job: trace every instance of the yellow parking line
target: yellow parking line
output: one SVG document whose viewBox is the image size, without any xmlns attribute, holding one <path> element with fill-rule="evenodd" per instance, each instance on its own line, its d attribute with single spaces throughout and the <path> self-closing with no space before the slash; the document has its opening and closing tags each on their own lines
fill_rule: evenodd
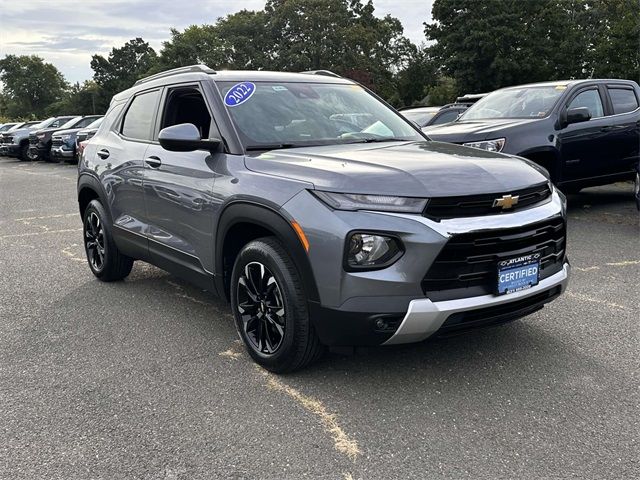
<svg viewBox="0 0 640 480">
<path fill-rule="evenodd" d="M 260 369 L 263 375 L 267 377 L 267 387 L 271 389 L 285 394 L 294 400 L 306 410 L 319 418 L 325 429 L 333 438 L 335 449 L 346 456 L 353 461 L 362 453 L 358 445 L 357 441 L 348 436 L 338 422 L 336 414 L 330 413 L 324 405 L 318 400 L 302 393 L 296 389 L 285 384 L 276 376 Z"/>
</svg>

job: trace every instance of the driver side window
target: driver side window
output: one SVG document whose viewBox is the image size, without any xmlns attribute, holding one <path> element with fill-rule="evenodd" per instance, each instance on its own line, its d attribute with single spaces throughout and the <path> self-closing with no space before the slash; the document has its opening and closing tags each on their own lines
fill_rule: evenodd
<svg viewBox="0 0 640 480">
<path fill-rule="evenodd" d="M 580 93 L 571 101 L 567 108 L 570 109 L 572 108 L 585 107 L 589 109 L 592 118 L 604 117 L 604 111 L 600 95 L 597 89 L 590 89 L 592 90 L 587 90 Z"/>
<path fill-rule="evenodd" d="M 196 87 L 177 87 L 169 91 L 166 100 L 160 129 L 179 124 L 190 123 L 196 126 L 200 132 L 200 136 L 203 140 L 209 138 L 211 123 L 212 119 L 203 96 Z"/>
</svg>

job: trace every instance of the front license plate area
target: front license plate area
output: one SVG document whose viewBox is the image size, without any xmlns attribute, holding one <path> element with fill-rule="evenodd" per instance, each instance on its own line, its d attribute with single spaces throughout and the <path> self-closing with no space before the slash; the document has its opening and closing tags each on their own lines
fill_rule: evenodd
<svg viewBox="0 0 640 480">
<path fill-rule="evenodd" d="M 539 283 L 540 259 L 540 252 L 499 261 L 498 263 L 497 282 L 497 295 L 503 295 L 513 293 L 531 288 Z"/>
</svg>

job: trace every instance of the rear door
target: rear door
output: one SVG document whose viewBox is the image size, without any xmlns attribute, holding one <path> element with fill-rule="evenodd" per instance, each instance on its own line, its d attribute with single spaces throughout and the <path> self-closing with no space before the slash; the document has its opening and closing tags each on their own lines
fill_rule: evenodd
<svg viewBox="0 0 640 480">
<path fill-rule="evenodd" d="M 137 93 L 124 107 L 122 116 L 115 123 L 112 129 L 105 135 L 101 135 L 95 152 L 100 178 L 108 198 L 114 226 L 114 236 L 118 245 L 124 252 L 142 259 L 146 258 L 148 252 L 146 235 L 148 222 L 144 205 L 143 180 L 144 160 L 147 149 L 151 143 L 153 128 L 162 89 L 154 89 Z"/>
<path fill-rule="evenodd" d="M 215 176 L 213 168 L 223 154 L 212 154 L 208 151 L 174 152 L 165 150 L 157 141 L 159 131 L 169 126 L 186 123 L 194 124 L 200 131 L 202 138 L 220 137 L 200 83 L 187 83 L 165 87 L 153 142 L 146 152 L 144 166 L 144 194 L 149 223 L 148 234 L 150 255 L 154 264 L 187 278 L 204 288 L 213 289 L 212 277 L 207 273 L 213 271 L 213 229 L 214 215 L 213 188 Z"/>
<path fill-rule="evenodd" d="M 614 174 L 633 172 L 639 160 L 640 136 L 640 101 L 637 90 L 632 86 L 627 84 L 618 84 L 612 83 L 603 87 L 608 98 L 609 109 L 607 118 L 609 122 L 607 126 L 609 142 L 612 156 L 611 162 L 607 163 L 607 173 Z"/>
<path fill-rule="evenodd" d="M 602 93 L 597 84 L 581 87 L 572 93 L 562 107 L 565 111 L 570 108 L 585 107 L 589 109 L 591 116 L 589 121 L 571 124 L 561 129 L 558 135 L 560 145 L 562 161 L 562 182 L 571 181 L 604 175 L 607 171 L 607 162 L 611 160 L 611 147 L 608 138 L 610 134 L 608 130 L 609 120 L 605 116 L 605 104 Z"/>
</svg>

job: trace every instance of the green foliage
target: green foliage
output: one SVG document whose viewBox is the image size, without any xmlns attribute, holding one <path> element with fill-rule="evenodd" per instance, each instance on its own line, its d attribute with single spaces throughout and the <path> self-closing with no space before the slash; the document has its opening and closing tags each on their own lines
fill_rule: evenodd
<svg viewBox="0 0 640 480">
<path fill-rule="evenodd" d="M 436 42 L 429 50 L 445 73 L 455 78 L 463 92 L 483 92 L 510 85 L 539 81 L 587 77 L 591 74 L 637 80 L 640 72 L 638 68 L 638 49 L 640 10 L 637 0 L 541 0 L 531 1 L 509 0 L 435 0 L 432 12 L 434 22 L 425 26 L 426 37 Z"/>
<path fill-rule="evenodd" d="M 46 63 L 40 58 L 36 56 L 22 56 L 8 55 L 0 61 L 0 80 L 4 86 L 0 102 L 0 114 L 13 118 L 40 118 L 45 116 L 46 107 L 62 98 L 67 85 L 61 73 L 52 64 Z"/>
<path fill-rule="evenodd" d="M 61 100 L 50 105 L 46 110 L 46 115 L 51 116 L 75 114 L 78 115 L 86 115 L 104 113 L 104 109 L 98 110 L 97 102 L 100 97 L 99 87 L 94 81 L 86 81 L 82 84 L 76 83 L 69 88 Z"/>
<path fill-rule="evenodd" d="M 636 0 L 434 0 L 431 24 L 425 25 L 425 34 L 432 43 L 429 47 L 417 47 L 404 37 L 401 22 L 392 16 L 376 17 L 372 0 L 267 0 L 264 10 L 250 11 L 245 9 L 218 19 L 212 24 L 194 25 L 180 31 L 173 28 L 159 55 L 141 38 L 132 39 L 120 48 L 113 48 L 107 57 L 96 55 L 92 56 L 93 81 L 69 86 L 56 68 L 38 57 L 8 55 L 0 61 L 0 116 L 27 119 L 56 114 L 84 114 L 105 112 L 113 95 L 130 87 L 141 77 L 179 66 L 203 63 L 215 69 L 233 69 L 297 71 L 328 69 L 362 83 L 397 107 L 425 103 L 440 105 L 453 101 L 458 94 L 485 92 L 509 85 L 548 80 L 593 77 L 640 79 L 640 2 Z"/>
<path fill-rule="evenodd" d="M 440 77 L 434 86 L 425 88 L 425 93 L 427 96 L 427 101 L 425 102 L 427 106 L 442 106 L 454 102 L 458 95 L 459 91 L 456 80 L 450 77 Z"/>
<path fill-rule="evenodd" d="M 159 62 L 165 68 L 202 62 L 215 69 L 261 69 L 291 71 L 326 69 L 355 78 L 378 91 L 387 98 L 395 92 L 394 72 L 409 62 L 416 50 L 409 40 L 402 36 L 403 28 L 399 20 L 389 16 L 379 18 L 375 16 L 372 1 L 363 4 L 358 1 L 334 0 L 269 0 L 262 11 L 243 10 L 220 19 L 213 25 L 192 26 L 181 32 L 172 29 L 170 40 L 164 43 Z"/>
<path fill-rule="evenodd" d="M 591 24 L 595 27 L 593 43 L 593 47 L 589 52 L 586 69 L 588 73 L 592 73 L 594 77 L 607 78 L 623 78 L 640 81 L 640 3 L 636 0 L 588 0 Z"/>
<path fill-rule="evenodd" d="M 96 99 L 98 111 L 102 112 L 106 110 L 113 95 L 132 86 L 139 78 L 143 76 L 154 67 L 157 61 L 156 52 L 142 38 L 136 38 L 129 41 L 119 48 L 113 48 L 107 59 L 100 55 L 93 55 L 91 62 L 91 67 L 94 72 L 94 80 L 99 88 L 99 94 Z"/>
</svg>

